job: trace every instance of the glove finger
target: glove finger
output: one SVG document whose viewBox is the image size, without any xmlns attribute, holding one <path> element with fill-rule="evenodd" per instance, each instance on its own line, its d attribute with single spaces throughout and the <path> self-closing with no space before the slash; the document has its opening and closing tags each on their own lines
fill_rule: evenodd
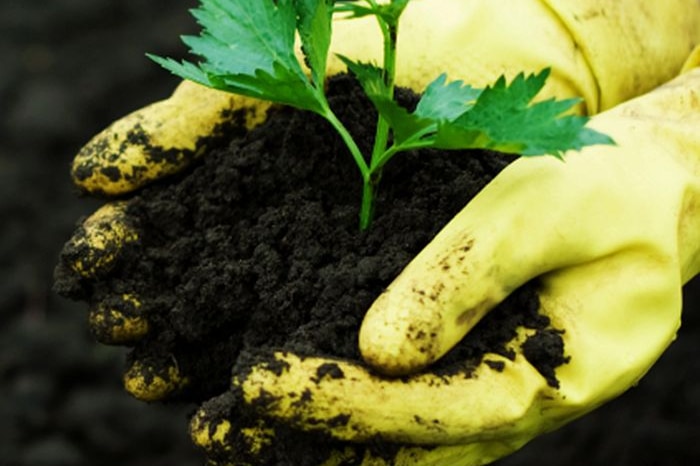
<svg viewBox="0 0 700 466">
<path fill-rule="evenodd" d="M 673 0 L 654 8 L 653 13 L 638 8 L 635 0 L 618 1 L 612 4 L 605 0 L 574 2 L 566 0 L 528 0 L 509 3 L 509 14 L 502 14 L 502 5 L 488 0 L 433 0 L 429 2 L 410 2 L 401 19 L 399 49 L 397 56 L 397 84 L 420 91 L 436 76 L 435 71 L 445 72 L 451 79 L 462 79 L 476 87 L 485 87 L 505 72 L 510 81 L 518 72 L 535 73 L 549 66 L 554 70 L 539 98 L 584 98 L 580 109 L 583 113 L 594 114 L 649 91 L 677 74 L 685 58 L 700 40 L 700 12 L 695 1 Z M 331 50 L 342 55 L 378 62 L 382 61 L 381 34 L 371 17 L 335 23 Z M 333 71 L 346 69 L 332 53 L 328 64 Z M 456 47 L 455 44 L 469 44 L 469 47 Z M 645 31 L 655 31 L 653 37 Z"/>
<path fill-rule="evenodd" d="M 131 192 L 153 180 L 178 172 L 204 153 L 213 139 L 224 131 L 245 131 L 264 121 L 268 103 L 207 88 L 184 80 L 171 97 L 138 110 L 115 122 L 96 136 L 84 146 L 74 160 L 72 168 L 73 182 L 83 191 L 94 194 L 113 196 Z"/>
<path fill-rule="evenodd" d="M 339 440 L 370 443 L 374 440 L 421 445 L 463 444 L 487 440 L 499 440 L 520 433 L 522 438 L 532 434 L 531 419 L 540 416 L 539 408 L 532 401 L 541 397 L 558 398 L 556 390 L 522 357 L 518 356 L 512 361 L 497 355 L 487 355 L 492 364 L 481 364 L 470 377 L 462 373 L 446 376 L 427 373 L 397 379 L 381 378 L 359 364 L 314 357 L 302 358 L 290 353 L 276 353 L 270 360 L 256 364 L 248 372 L 235 374 L 233 385 L 242 403 L 260 413 L 303 430 L 324 432 Z"/>
<path fill-rule="evenodd" d="M 84 294 L 83 286 L 86 282 L 106 274 L 113 268 L 119 257 L 121 250 L 125 245 L 138 239 L 138 234 L 126 214 L 127 202 L 121 201 L 106 204 L 97 210 L 82 223 L 61 251 L 59 263 L 55 272 L 56 290 L 60 293 L 68 297 Z"/>
<path fill-rule="evenodd" d="M 126 391 L 139 400 L 150 402 L 175 399 L 190 383 L 190 379 L 182 372 L 175 357 L 169 354 L 159 354 L 149 351 L 147 355 L 140 355 L 136 356 L 132 353 L 129 357 L 128 367 L 123 376 L 123 383 Z"/>
<path fill-rule="evenodd" d="M 362 447 L 346 446 L 338 442 L 299 431 L 295 431 L 258 416 L 247 416 L 233 415 L 236 410 L 235 397 L 230 391 L 204 402 L 190 420 L 190 435 L 195 445 L 203 450 L 208 464 L 246 466 L 276 464 L 312 464 L 330 466 L 348 464 L 348 460 L 358 458 L 357 451 Z"/>
<path fill-rule="evenodd" d="M 137 343 L 127 358 L 127 369 L 124 376 L 124 383 L 127 391 L 137 398 L 145 401 L 162 400 L 201 402 L 225 391 L 230 387 L 230 369 L 240 350 L 240 337 L 234 334 L 229 338 L 212 338 L 187 341 L 168 323 L 153 317 L 149 334 Z"/>
<path fill-rule="evenodd" d="M 106 299 L 101 299 L 90 306 L 89 315 L 89 326 L 92 334 L 100 342 L 111 345 L 131 345 L 144 338 L 148 333 L 151 326 L 147 318 L 141 312 L 142 303 L 136 295 L 126 293 Z"/>
<path fill-rule="evenodd" d="M 141 311 L 141 301 L 138 293 L 106 291 L 94 286 L 98 280 L 106 276 L 114 269 L 125 246 L 137 240 L 139 236 L 133 223 L 127 215 L 128 200 L 105 204 L 84 221 L 63 248 L 55 274 L 55 290 L 62 295 L 79 299 L 86 299 L 91 302 L 89 312 L 89 328 L 97 340 L 107 344 L 122 345 L 132 344 L 141 339 L 149 332 L 150 324 Z"/>
<path fill-rule="evenodd" d="M 232 465 L 243 466 L 277 464 L 276 460 L 282 457 L 291 464 L 315 464 L 319 466 L 340 466 L 348 464 L 356 464 L 364 466 L 440 466 L 448 464 L 452 466 L 476 466 L 487 464 L 520 448 L 523 444 L 515 440 L 505 440 L 482 442 L 465 445 L 419 447 L 384 443 L 375 438 L 374 445 L 330 441 L 326 438 L 304 438 L 305 433 L 289 431 L 278 432 L 273 423 L 262 418 L 246 423 L 240 423 L 238 419 L 232 421 L 225 415 L 221 415 L 221 406 L 231 394 L 225 394 L 199 408 L 190 421 L 190 435 L 195 445 L 204 451 L 208 465 Z M 286 435 L 285 441 L 280 441 L 280 435 Z"/>
</svg>

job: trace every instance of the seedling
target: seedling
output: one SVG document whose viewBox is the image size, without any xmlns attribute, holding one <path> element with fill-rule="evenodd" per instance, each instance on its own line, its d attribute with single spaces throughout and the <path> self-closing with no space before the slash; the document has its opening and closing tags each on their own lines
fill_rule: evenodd
<svg viewBox="0 0 700 466">
<path fill-rule="evenodd" d="M 421 148 L 454 149 L 484 148 L 526 156 L 549 154 L 561 158 L 565 151 L 595 144 L 613 144 L 612 138 L 586 127 L 587 117 L 566 114 L 580 99 L 532 101 L 545 84 L 550 69 L 531 75 L 520 74 L 508 84 L 503 76 L 485 89 L 477 89 L 459 80 L 448 82 L 445 74 L 440 75 L 426 87 L 415 111 L 409 112 L 394 100 L 396 49 L 400 17 L 410 0 L 393 0 L 382 2 L 375 0 L 200 0 L 200 6 L 191 12 L 203 28 L 200 36 L 185 36 L 181 39 L 202 61 L 197 64 L 149 55 L 155 61 L 178 76 L 214 88 L 311 111 L 325 118 L 339 133 L 357 164 L 363 181 L 363 192 L 360 213 L 360 230 L 368 228 L 372 219 L 375 195 L 384 166 L 396 153 Z M 366 158 L 346 128 L 330 108 L 325 93 L 326 66 L 332 31 L 332 18 L 335 13 L 348 19 L 366 16 L 375 16 L 383 36 L 383 65 L 364 63 L 345 56 L 338 56 L 356 78 L 379 113 L 373 150 Z M 300 38 L 304 63 L 310 72 L 306 73 L 295 52 L 295 34 Z"/>
</svg>

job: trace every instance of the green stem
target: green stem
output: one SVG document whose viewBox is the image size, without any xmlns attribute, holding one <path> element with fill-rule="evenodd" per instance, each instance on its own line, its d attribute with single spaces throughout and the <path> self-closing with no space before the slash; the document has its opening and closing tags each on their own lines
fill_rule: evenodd
<svg viewBox="0 0 700 466">
<path fill-rule="evenodd" d="M 370 164 L 367 176 L 363 178 L 363 192 L 360 215 L 360 231 L 366 230 L 371 224 L 374 212 L 374 200 L 381 175 L 381 168 L 384 163 L 379 163 L 386 152 L 389 138 L 390 125 L 380 114 L 377 121 L 375 138 L 370 160 Z M 384 53 L 383 76 L 386 88 L 386 98 L 393 99 L 395 83 L 396 57 L 397 28 L 398 22 L 388 23 L 381 17 L 377 17 L 384 39 Z"/>
<path fill-rule="evenodd" d="M 416 133 L 398 145 L 394 144 L 383 152 L 374 162 L 370 168 L 370 173 L 373 173 L 383 168 L 383 167 L 396 153 L 406 151 L 431 147 L 435 144 L 433 140 L 424 140 L 423 137 L 436 130 L 434 126 L 430 126 Z"/>
<path fill-rule="evenodd" d="M 361 151 L 347 129 L 326 104 L 322 115 L 336 130 L 340 135 L 351 153 L 361 173 L 363 184 L 363 189 L 361 206 L 359 218 L 360 218 L 360 230 L 363 231 L 367 229 L 371 223 L 374 200 L 374 185 L 370 169 L 365 161 Z"/>
<path fill-rule="evenodd" d="M 394 146 L 387 149 L 389 139 L 390 125 L 380 114 L 377 123 L 374 144 L 368 166 L 359 148 L 345 127 L 330 109 L 324 99 L 323 115 L 336 129 L 349 149 L 361 173 L 363 181 L 363 189 L 360 213 L 360 230 L 364 231 L 369 227 L 372 221 L 376 191 L 381 175 L 381 169 L 388 159 L 401 149 Z M 394 95 L 396 64 L 396 48 L 398 29 L 398 14 L 394 20 L 388 21 L 378 14 L 377 19 L 384 38 L 384 57 L 383 76 L 387 99 L 393 99 Z M 376 0 L 366 0 L 372 9 L 379 10 L 379 6 Z"/>
<path fill-rule="evenodd" d="M 374 191 L 375 185 L 370 176 L 370 179 L 365 180 L 363 184 L 363 189 L 360 213 L 360 230 L 364 231 L 368 229 L 372 221 L 374 210 Z"/>
<path fill-rule="evenodd" d="M 370 170 L 363 156 L 361 151 L 347 129 L 326 103 L 323 112 L 321 115 L 335 128 L 342 138 L 354 159 L 361 173 L 363 179 L 366 184 L 370 176 Z"/>
<path fill-rule="evenodd" d="M 380 26 L 384 37 L 384 61 L 383 68 L 384 80 L 386 87 L 386 97 L 391 100 L 393 97 L 395 85 L 396 53 L 397 24 L 389 24 L 379 19 Z M 370 161 L 370 169 L 373 170 L 377 160 L 386 150 L 388 143 L 390 127 L 386 119 L 379 115 L 377 125 L 375 139 Z"/>
</svg>

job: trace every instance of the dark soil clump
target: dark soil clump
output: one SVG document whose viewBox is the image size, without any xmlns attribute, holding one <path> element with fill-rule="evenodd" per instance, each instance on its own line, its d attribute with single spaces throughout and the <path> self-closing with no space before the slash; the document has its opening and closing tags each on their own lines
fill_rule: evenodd
<svg viewBox="0 0 700 466">
<path fill-rule="evenodd" d="M 229 390 L 231 368 L 241 353 L 277 349 L 360 361 L 356 336 L 364 314 L 372 302 L 411 259 L 494 176 L 514 158 L 487 151 L 455 152 L 423 151 L 398 155 L 385 169 L 377 201 L 374 222 L 368 232 L 359 232 L 358 215 L 361 185 L 359 172 L 342 142 L 325 121 L 315 115 L 286 108 L 276 108 L 266 124 L 215 149 L 186 174 L 145 189 L 130 203 L 129 212 L 139 232 L 139 240 L 128 245 L 110 276 L 99 282 L 84 283 L 59 266 L 59 286 L 95 304 L 126 293 L 138 297 L 152 326 L 148 336 L 134 348 L 131 356 L 158 366 L 174 359 L 192 382 L 181 394 L 182 398 L 200 402 Z M 534 283 L 515 292 L 475 328 L 472 334 L 430 370 L 442 373 L 470 372 L 488 351 L 513 358 L 514 351 L 508 345 L 520 325 L 546 333 L 547 337 L 528 340 L 532 361 L 551 385 L 557 385 L 553 369 L 566 361 L 558 332 L 549 328 L 549 319 L 541 314 Z M 329 90 L 331 105 L 367 154 L 373 133 L 374 112 L 350 77 L 332 79 Z M 405 92 L 401 97 L 409 108 L 417 98 Z M 496 361 L 485 361 L 494 370 L 503 369 Z"/>
</svg>

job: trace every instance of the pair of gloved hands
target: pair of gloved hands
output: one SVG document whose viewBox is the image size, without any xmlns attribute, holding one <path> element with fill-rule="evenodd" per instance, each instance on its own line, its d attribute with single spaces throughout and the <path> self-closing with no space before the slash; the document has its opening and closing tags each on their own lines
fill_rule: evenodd
<svg viewBox="0 0 700 466">
<path fill-rule="evenodd" d="M 206 403 L 192 419 L 192 437 L 219 464 L 252 464 L 264 449 L 275 445 L 273 422 L 327 434 L 350 445 L 330 455 L 325 464 L 480 465 L 510 453 L 534 437 L 586 413 L 635 384 L 672 341 L 680 323 L 682 285 L 700 271 L 700 68 L 700 51 L 700 4 L 695 0 L 674 0 L 651 6 L 632 1 L 517 0 L 504 3 L 491 0 L 417 0 L 409 4 L 402 20 L 396 83 L 420 90 L 440 72 L 482 87 L 502 73 L 534 72 L 550 65 L 554 71 L 542 96 L 584 97 L 579 111 L 596 115 L 590 126 L 613 137 L 617 146 L 591 146 L 578 153 L 567 153 L 564 163 L 553 158 L 519 159 L 504 170 L 414 259 L 370 308 L 360 331 L 360 350 L 369 366 L 279 353 L 233 381 L 233 387 L 261 416 L 244 428 L 226 418 L 213 419 Z M 172 97 L 119 120 L 93 139 L 74 160 L 73 178 L 86 192 L 123 196 L 152 181 L 180 170 L 202 154 L 200 138 L 212 132 L 227 112 L 245 109 L 241 123 L 249 128 L 263 121 L 268 104 L 183 83 Z M 410 376 L 440 358 L 507 294 L 534 277 L 541 277 L 541 310 L 560 330 L 569 363 L 556 369 L 560 387 L 554 389 L 520 353 L 512 360 L 493 354 L 488 359 L 504 364 L 500 373 L 482 364 L 471 378 L 433 376 L 429 371 Z M 86 220 L 70 243 L 69 266 L 86 280 L 109 273 L 122 245 L 145 233 L 134 231 L 123 207 L 128 200 L 108 204 Z M 148 321 L 138 314 L 139 297 L 124 295 L 122 308 L 97 304 L 91 309 L 91 325 L 105 342 L 131 344 L 151 331 Z M 174 361 L 171 371 L 144 377 L 144 362 L 136 361 L 124 378 L 127 389 L 142 400 L 165 399 L 188 381 Z M 332 50 L 354 58 L 378 58 L 378 32 L 370 20 L 337 23 Z M 388 456 L 376 456 L 362 445 L 380 439 L 407 445 Z M 415 290 L 431 288 L 446 283 L 435 301 L 419 300 Z M 317 369 L 332 362 L 344 377 L 317 378 Z M 453 252 L 470 245 L 461 259 Z M 340 64 L 331 60 L 331 71 L 341 71 Z M 398 380 L 377 373 L 406 375 Z"/>
</svg>

